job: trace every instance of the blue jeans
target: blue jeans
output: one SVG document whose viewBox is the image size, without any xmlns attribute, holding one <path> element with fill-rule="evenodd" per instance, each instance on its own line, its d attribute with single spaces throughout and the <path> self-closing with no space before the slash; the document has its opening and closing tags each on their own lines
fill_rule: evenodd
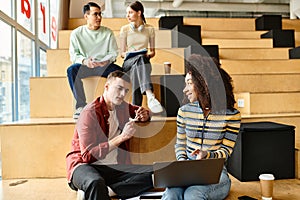
<svg viewBox="0 0 300 200">
<path fill-rule="evenodd" d="M 218 184 L 204 185 L 195 185 L 187 187 L 177 187 L 167 188 L 164 193 L 162 197 L 162 200 L 221 200 L 226 198 L 229 193 L 231 185 L 231 181 L 228 175 L 228 173 L 225 167 L 224 168 L 221 174 L 220 181 Z"/>
<path fill-rule="evenodd" d="M 121 67 L 117 65 L 112 63 L 108 65 L 103 67 L 89 68 L 85 65 L 84 65 L 76 63 L 72 65 L 67 69 L 67 75 L 70 87 L 76 101 L 76 109 L 80 107 L 84 107 L 87 103 L 86 104 L 86 99 L 82 81 L 81 79 L 88 77 L 95 76 L 107 77 L 110 73 L 114 71 L 119 70 L 123 71 Z"/>
</svg>

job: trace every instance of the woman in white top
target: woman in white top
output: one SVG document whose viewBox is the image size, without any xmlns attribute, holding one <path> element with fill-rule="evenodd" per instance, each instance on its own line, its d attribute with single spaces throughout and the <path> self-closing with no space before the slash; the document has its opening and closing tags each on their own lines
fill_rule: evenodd
<svg viewBox="0 0 300 200">
<path fill-rule="evenodd" d="M 152 25 L 147 24 L 144 15 L 144 8 L 140 1 L 135 1 L 128 6 L 126 10 L 127 13 L 126 16 L 129 22 L 130 23 L 121 27 L 120 36 L 120 42 L 121 56 L 124 60 L 123 67 L 124 71 L 129 73 L 131 78 L 133 92 L 132 103 L 136 105 L 142 105 L 142 95 L 145 93 L 147 97 L 147 101 L 149 109 L 154 113 L 159 113 L 163 111 L 163 109 L 160 103 L 155 97 L 153 93 L 153 88 L 150 75 L 152 70 L 150 59 L 155 56 L 155 31 Z M 129 52 L 133 52 L 138 51 L 143 49 L 147 49 L 146 53 L 138 54 L 132 57 L 128 58 L 126 56 Z"/>
</svg>

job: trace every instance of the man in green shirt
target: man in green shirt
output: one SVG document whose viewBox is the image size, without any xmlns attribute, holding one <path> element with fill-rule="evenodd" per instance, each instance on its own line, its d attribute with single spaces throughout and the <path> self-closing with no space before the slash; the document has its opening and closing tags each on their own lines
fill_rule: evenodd
<svg viewBox="0 0 300 200">
<path fill-rule="evenodd" d="M 109 28 L 101 26 L 102 15 L 101 14 L 101 9 L 99 5 L 90 1 L 88 4 L 84 5 L 83 9 L 84 17 L 88 24 L 80 26 L 72 31 L 70 38 L 70 45 L 69 50 L 70 58 L 73 64 L 67 69 L 67 74 L 69 83 L 74 96 L 76 100 L 76 110 L 73 116 L 74 119 L 78 119 L 81 111 L 86 104 L 86 99 L 84 91 L 83 84 L 81 79 L 92 76 L 98 76 L 107 77 L 110 72 L 118 70 L 122 70 L 122 68 L 114 63 L 118 54 L 118 47 L 113 32 Z"/>
</svg>

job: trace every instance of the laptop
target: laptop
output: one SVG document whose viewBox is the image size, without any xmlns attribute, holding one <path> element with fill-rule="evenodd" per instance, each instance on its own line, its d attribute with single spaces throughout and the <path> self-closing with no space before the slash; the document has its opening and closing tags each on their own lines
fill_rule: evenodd
<svg viewBox="0 0 300 200">
<path fill-rule="evenodd" d="M 153 166 L 154 172 L 154 185 L 156 188 L 175 187 L 183 187 L 193 185 L 214 184 L 218 183 L 224 164 L 226 158 L 211 158 L 213 159 L 193 160 L 178 161 L 162 162 L 154 162 Z"/>
</svg>

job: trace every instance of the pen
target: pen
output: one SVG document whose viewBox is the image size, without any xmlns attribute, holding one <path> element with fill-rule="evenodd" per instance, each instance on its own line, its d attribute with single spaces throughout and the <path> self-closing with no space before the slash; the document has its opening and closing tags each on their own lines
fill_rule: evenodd
<svg viewBox="0 0 300 200">
<path fill-rule="evenodd" d="M 129 48 L 132 48 L 135 52 L 136 50 L 136 49 L 134 45 L 130 45 L 132 46 Z"/>
</svg>

